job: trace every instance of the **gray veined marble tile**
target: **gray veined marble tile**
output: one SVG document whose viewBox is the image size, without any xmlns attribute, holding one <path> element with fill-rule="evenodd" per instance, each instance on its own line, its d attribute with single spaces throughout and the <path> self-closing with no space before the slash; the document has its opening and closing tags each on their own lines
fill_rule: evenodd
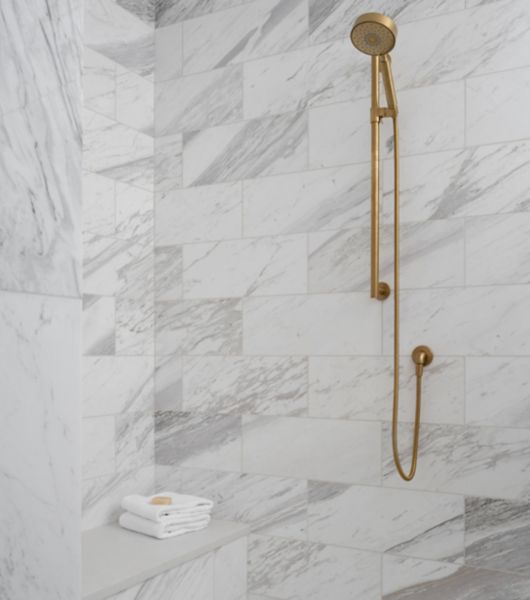
<svg viewBox="0 0 530 600">
<path fill-rule="evenodd" d="M 401 320 L 402 326 L 401 347 L 402 351 L 410 351 L 420 342 L 431 346 L 435 354 L 446 355 L 500 355 L 523 356 L 528 354 L 530 343 L 525 329 L 520 324 L 526 322 L 530 297 L 530 285 L 518 286 L 482 286 L 463 288 L 444 288 L 428 290 L 403 290 L 401 297 Z M 383 306 L 384 350 L 389 355 L 392 351 L 392 306 Z"/>
<path fill-rule="evenodd" d="M 189 298 L 212 298 L 305 293 L 307 289 L 307 241 L 305 235 L 295 235 L 247 240 L 222 241 L 214 243 L 192 244 L 183 246 L 183 296 Z"/>
<path fill-rule="evenodd" d="M 513 574 L 454 565 L 446 563 L 398 557 L 388 555 L 383 558 L 383 600 L 445 600 L 449 598 L 456 600 L 521 600 L 526 600 L 530 586 L 530 579 Z"/>
<path fill-rule="evenodd" d="M 243 87 L 242 72 L 242 66 L 235 65 L 224 68 L 161 82 L 156 84 L 156 129 L 157 135 L 166 135 L 189 131 L 193 131 L 236 121 L 242 118 Z"/>
<path fill-rule="evenodd" d="M 127 240 L 140 238 L 146 242 L 152 242 L 154 222 L 153 194 L 149 191 L 120 182 L 116 182 L 115 187 L 116 221 L 116 237 Z"/>
<path fill-rule="evenodd" d="M 241 472 L 241 418 L 236 415 L 201 415 L 188 412 L 165 411 L 155 413 L 155 460 L 157 465 L 169 465 L 183 467 L 197 467 L 201 468 Z"/>
<path fill-rule="evenodd" d="M 482 144 L 524 139 L 530 137 L 530 120 L 520 118 L 525 112 L 528 99 L 528 89 L 530 82 L 530 67 L 517 70 L 471 78 L 466 81 L 466 144 L 472 146 Z"/>
<path fill-rule="evenodd" d="M 251 61 L 244 64 L 244 118 L 254 118 L 303 109 L 310 107 L 336 103 L 369 96 L 369 73 L 370 63 L 359 52 L 354 52 L 348 36 L 341 41 L 301 49 L 282 54 Z"/>
<path fill-rule="evenodd" d="M 141 299 L 122 297 L 117 297 L 116 302 L 116 326 L 115 330 L 116 338 L 116 355 L 154 355 L 154 338 L 155 326 L 154 303 L 152 296 Z"/>
<path fill-rule="evenodd" d="M 370 173 L 368 164 L 323 169 L 243 181 L 243 227 L 245 236 L 255 236 L 300 233 L 328 230 L 334 230 L 369 224 Z"/>
<path fill-rule="evenodd" d="M 380 552 L 390 551 L 397 554 L 422 558 L 463 562 L 464 552 L 464 499 L 458 496 L 414 491 L 310 482 L 309 487 L 308 520 L 308 540 Z"/>
<path fill-rule="evenodd" d="M 156 356 L 156 369 L 154 374 L 155 382 L 155 409 L 158 411 L 169 411 L 173 410 L 182 411 L 183 397 L 182 366 L 182 358 L 178 355 L 167 356 Z"/>
<path fill-rule="evenodd" d="M 0 117 L 0 142 L 3 158 L 0 165 L 0 179 L 4 201 L 0 204 L 1 240 L 3 259 L 0 271 L 1 288 L 5 290 L 72 296 L 80 296 L 80 247 L 78 242 L 81 225 L 81 131 L 79 115 L 79 89 L 63 88 L 21 109 Z"/>
<path fill-rule="evenodd" d="M 184 47 L 184 73 L 204 71 L 234 63 L 273 54 L 305 45 L 307 40 L 307 3 L 303 0 L 257 0 L 210 15 L 187 21 L 183 25 Z"/>
<path fill-rule="evenodd" d="M 92 0 L 86 3 L 84 23 L 84 40 L 86 45 L 113 60 L 129 70 L 144 76 L 152 76 L 154 69 L 154 32 L 153 27 L 113 0 Z"/>
<path fill-rule="evenodd" d="M 530 384 L 527 376 L 530 371 L 530 359 L 526 357 L 466 357 L 466 423 L 470 425 L 478 425 L 502 427 L 523 427 L 530 428 Z"/>
<path fill-rule="evenodd" d="M 161 30 L 166 29 L 172 24 L 206 14 L 241 4 L 241 0 L 159 0 L 157 7 L 157 27 Z"/>
<path fill-rule="evenodd" d="M 133 470 L 153 464 L 155 451 L 154 444 L 154 417 L 152 413 L 146 412 L 129 412 L 120 414 L 116 416 L 115 430 L 115 448 L 116 466 L 118 470 Z"/>
<path fill-rule="evenodd" d="M 94 416 L 127 412 L 151 412 L 153 405 L 153 377 L 154 363 L 153 358 L 148 356 L 138 357 L 92 356 L 83 358 L 83 416 Z"/>
<path fill-rule="evenodd" d="M 336 600 L 378 600 L 380 596 L 380 558 L 376 554 L 345 548 L 341 548 L 303 541 L 287 540 L 270 537 L 251 535 L 249 539 L 249 557 L 248 567 L 250 592 L 274 598 L 296 600 L 324 600 L 332 598 Z"/>
<path fill-rule="evenodd" d="M 309 27 L 311 44 L 336 39 L 348 38 L 352 27 L 356 18 L 361 14 L 375 10 L 371 0 L 357 0 L 354 4 L 348 0 L 309 0 Z M 437 0 L 433 3 L 429 0 L 384 0 L 377 5 L 377 11 L 388 15 L 397 20 L 398 26 L 403 23 L 463 9 L 465 5 L 465 0 Z M 401 42 L 401 32 L 397 42 Z"/>
<path fill-rule="evenodd" d="M 499 215 L 476 218 L 466 221 L 466 280 L 469 285 L 508 284 L 530 283 L 530 249 L 526 247 L 530 232 L 530 214 L 516 214 L 512 215 Z"/>
<path fill-rule="evenodd" d="M 129 70 L 118 66 L 117 72 L 116 95 L 116 117 L 118 121 L 134 129 L 150 135 L 154 135 L 154 87 L 153 82 Z"/>
<path fill-rule="evenodd" d="M 153 494 L 155 489 L 155 481 L 154 466 L 148 466 L 135 471 L 121 471 L 108 476 L 88 480 L 83 483 L 83 511 L 82 526 L 83 530 L 101 526 L 116 520 L 122 511 L 120 504 L 123 497 L 129 494 Z"/>
<path fill-rule="evenodd" d="M 466 565 L 513 572 L 530 577 L 530 567 L 528 560 L 530 549 L 530 504 L 526 502 L 517 502 L 484 498 L 466 498 Z"/>
<path fill-rule="evenodd" d="M 245 600 L 247 588 L 247 538 L 243 537 L 221 547 L 215 552 L 214 565 L 214 596 L 215 600 Z"/>
<path fill-rule="evenodd" d="M 305 538 L 307 501 L 307 482 L 303 480 L 262 476 L 245 473 L 232 473 L 226 471 L 157 466 L 157 488 L 162 489 L 180 489 L 192 494 L 210 498 L 214 501 L 213 517 L 246 523 L 255 531 L 271 535 L 296 539 Z"/>
<path fill-rule="evenodd" d="M 169 136 L 159 136 L 155 137 L 154 180 L 155 195 L 158 196 L 171 191 L 182 186 L 182 133 Z"/>
<path fill-rule="evenodd" d="M 82 178 L 83 198 L 82 206 L 83 218 L 83 232 L 98 235 L 111 235 L 115 232 L 116 226 L 115 183 L 113 180 L 103 176 L 85 171 Z"/>
<path fill-rule="evenodd" d="M 154 144 L 152 137 L 101 115 L 85 110 L 83 121 L 84 138 L 83 142 L 84 148 L 83 161 L 85 169 L 127 183 L 149 190 L 153 189 L 154 168 L 153 164 Z"/>
<path fill-rule="evenodd" d="M 223 299 L 219 300 L 187 300 L 168 302 L 157 302 L 156 307 L 156 354 L 161 355 L 180 353 L 193 355 L 214 354 L 227 355 L 240 353 L 242 344 L 242 316 L 241 301 L 237 299 Z"/>
<path fill-rule="evenodd" d="M 174 79 L 181 76 L 182 72 L 182 60 L 183 48 L 182 23 L 176 23 L 167 27 L 157 28 L 155 31 L 155 81 L 158 82 Z M 159 5 L 163 4 L 160 0 Z"/>
<path fill-rule="evenodd" d="M 380 480 L 380 452 L 381 448 L 380 423 L 371 422 L 358 423 L 336 420 L 314 419 L 299 417 L 245 416 L 243 420 L 243 471 L 252 473 L 336 482 L 378 484 Z"/>
<path fill-rule="evenodd" d="M 135 14 L 144 21 L 149 24 L 154 25 L 155 17 L 156 19 L 157 0 L 117 0 L 117 3 L 125 9 Z"/>
<path fill-rule="evenodd" d="M 2 381 L 3 397 L 0 407 L 0 477 L 3 492 L 0 496 L 1 529 L 0 548 L 0 594 L 5 598 L 55 598 L 63 600 L 79 597 L 80 544 L 79 537 L 80 424 L 79 415 L 80 341 L 79 336 L 80 300 L 3 292 L 0 296 L 0 376 Z"/>
<path fill-rule="evenodd" d="M 453 425 L 432 425 L 424 424 L 421 429 L 420 446 L 421 450 L 417 473 L 413 482 L 408 484 L 402 481 L 396 473 L 392 458 L 390 429 L 388 425 L 384 427 L 383 436 L 384 445 L 383 454 L 383 483 L 392 487 L 401 487 L 405 485 L 415 489 L 510 499 L 519 499 L 527 497 L 530 489 L 530 450 L 528 444 L 528 431 L 521 429 L 499 428 L 478 428 Z M 399 429 L 399 441 L 403 463 L 409 465 L 412 436 L 411 425 L 401 425 Z"/>
<path fill-rule="evenodd" d="M 82 466 L 83 479 L 99 477 L 114 474 L 116 469 L 115 448 L 115 420 L 114 416 L 97 416 L 99 417 L 84 418 L 82 424 L 82 445 L 83 449 Z"/>
<path fill-rule="evenodd" d="M 324 294 L 280 296 L 267 298 L 255 297 L 245 298 L 243 302 L 244 311 L 243 344 L 245 354 L 254 355 L 264 354 L 271 355 L 312 354 L 316 355 L 337 354 L 378 354 L 381 349 L 381 307 L 370 301 L 369 294 L 354 293 L 352 294 Z"/>
<path fill-rule="evenodd" d="M 530 144 L 523 142 L 482 146 L 457 151 L 451 151 L 404 158 L 401 162 L 401 177 L 400 196 L 402 221 L 423 221 L 427 219 L 436 219 L 527 211 L 530 205 L 527 193 L 526 174 L 530 161 Z M 386 162 L 383 171 L 383 183 L 384 195 L 382 205 L 389 207 L 384 213 L 384 219 L 391 219 L 391 212 L 393 188 L 393 173 L 390 162 Z"/>
<path fill-rule="evenodd" d="M 185 134 L 183 153 L 183 182 L 185 186 L 209 184 L 224 181 L 235 180 L 302 170 L 307 167 L 307 121 L 305 113 L 291 113 L 274 117 L 240 122 Z"/>
<path fill-rule="evenodd" d="M 392 400 L 393 370 L 391 357 L 315 357 L 310 357 L 309 368 L 309 415 L 316 417 L 358 420 L 390 420 L 392 412 Z M 465 403 L 464 358 L 460 357 L 437 357 L 436 361 L 430 366 L 423 383 L 423 394 L 425 399 L 422 409 L 422 423 L 432 423 L 463 424 Z M 401 397 L 399 419 L 404 422 L 410 422 L 414 419 L 415 409 L 415 375 L 414 366 L 409 356 L 401 356 Z"/>
<path fill-rule="evenodd" d="M 182 246 L 155 246 L 155 299 L 159 301 L 176 300 L 182 297 Z"/>
<path fill-rule="evenodd" d="M 83 297 L 83 351 L 84 355 L 113 355 L 115 352 L 115 298 L 110 296 L 87 295 L 86 293 Z"/>
<path fill-rule="evenodd" d="M 82 7 L 78 0 L 53 0 L 48 2 L 39 0 L 30 4 L 22 2 L 8 2 L 3 4 L 0 10 L 2 22 L 2 34 L 0 42 L 0 54 L 2 58 L 2 79 L 0 83 L 0 115 L 24 107 L 73 82 L 78 91 L 82 52 L 81 41 Z M 72 96 L 70 102 L 78 103 L 78 96 Z"/>
<path fill-rule="evenodd" d="M 83 69 L 82 73 L 83 105 L 86 108 L 110 118 L 116 118 L 116 104 L 117 64 L 103 55 L 84 46 L 83 53 Z"/>
<path fill-rule="evenodd" d="M 307 359 L 303 357 L 213 357 L 184 357 L 183 368 L 184 405 L 185 410 L 213 413 L 244 413 L 278 415 L 297 415 L 307 413 Z"/>
<path fill-rule="evenodd" d="M 176 244 L 213 241 L 225 239 L 236 239 L 242 237 L 241 182 L 234 182 L 177 190 L 156 199 L 156 246 L 170 246 Z"/>
</svg>

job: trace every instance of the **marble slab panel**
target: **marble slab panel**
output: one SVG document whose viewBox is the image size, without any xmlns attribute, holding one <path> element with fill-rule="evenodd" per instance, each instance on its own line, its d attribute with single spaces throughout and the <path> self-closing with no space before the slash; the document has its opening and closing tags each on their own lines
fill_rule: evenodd
<svg viewBox="0 0 530 600">
<path fill-rule="evenodd" d="M 155 381 L 155 409 L 158 411 L 182 410 L 183 398 L 182 365 L 182 358 L 178 355 L 171 355 L 167 356 L 158 356 L 155 358 L 156 362 L 156 367 L 154 375 Z"/>
<path fill-rule="evenodd" d="M 181 76 L 182 72 L 182 60 L 183 48 L 182 27 L 182 23 L 174 23 L 173 25 L 157 28 L 154 33 L 155 37 L 155 82 L 171 80 Z M 159 1 L 160 11 L 162 11 L 162 2 Z M 174 5 L 180 4 L 173 2 Z"/>
<path fill-rule="evenodd" d="M 113 474 L 116 468 L 115 451 L 115 420 L 113 416 L 100 416 L 91 418 L 84 418 L 82 424 L 82 437 L 83 459 L 82 471 L 84 479 L 93 478 Z"/>
<path fill-rule="evenodd" d="M 84 170 L 82 184 L 82 192 L 83 198 L 82 202 L 83 222 L 82 230 L 87 233 L 104 236 L 111 235 L 115 232 L 116 224 L 115 183 L 112 179 L 96 174 Z"/>
<path fill-rule="evenodd" d="M 241 0 L 180 0 L 177 2 L 174 0 L 159 0 L 157 4 L 157 14 L 156 25 L 160 30 L 178 22 L 227 8 L 241 3 Z"/>
<path fill-rule="evenodd" d="M 155 452 L 154 441 L 154 418 L 152 413 L 143 411 L 145 412 L 134 412 L 122 413 L 116 416 L 115 431 L 115 452 L 116 466 L 119 471 L 133 470 L 153 464 Z"/>
<path fill-rule="evenodd" d="M 115 298 L 108 296 L 88 295 L 84 294 L 83 299 L 82 330 L 83 352 L 84 355 L 111 355 L 115 353 Z"/>
<path fill-rule="evenodd" d="M 115 329 L 116 339 L 116 355 L 154 355 L 154 340 L 155 324 L 154 303 L 152 298 L 139 299 L 118 297 L 116 300 L 116 325 Z"/>
<path fill-rule="evenodd" d="M 155 141 L 154 174 L 155 192 L 160 195 L 182 186 L 182 134 L 179 133 L 171 136 L 156 136 Z"/>
<path fill-rule="evenodd" d="M 116 118 L 116 92 L 117 74 L 118 64 L 101 54 L 84 46 L 83 53 L 83 68 L 82 77 L 83 99 L 83 106 L 86 108 L 110 118 Z"/>
<path fill-rule="evenodd" d="M 133 72 L 118 65 L 117 71 L 116 92 L 116 117 L 118 121 L 134 129 L 150 135 L 154 135 L 154 89 L 152 81 L 140 76 Z"/>
<path fill-rule="evenodd" d="M 159 301 L 176 300 L 182 297 L 182 246 L 157 246 L 155 249 L 155 299 Z"/>
</svg>

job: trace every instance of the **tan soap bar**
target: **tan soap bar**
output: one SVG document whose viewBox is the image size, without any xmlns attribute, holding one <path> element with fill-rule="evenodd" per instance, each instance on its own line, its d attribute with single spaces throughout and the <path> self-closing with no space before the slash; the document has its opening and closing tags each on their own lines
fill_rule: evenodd
<svg viewBox="0 0 530 600">
<path fill-rule="evenodd" d="M 170 505 L 172 502 L 171 498 L 167 496 L 156 496 L 151 499 L 150 503 L 154 505 Z"/>
</svg>

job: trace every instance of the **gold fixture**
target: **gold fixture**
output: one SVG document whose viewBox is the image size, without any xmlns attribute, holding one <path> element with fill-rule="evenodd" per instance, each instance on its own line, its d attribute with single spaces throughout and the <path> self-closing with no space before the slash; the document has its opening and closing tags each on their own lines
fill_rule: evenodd
<svg viewBox="0 0 530 600">
<path fill-rule="evenodd" d="M 394 309 L 393 384 L 392 445 L 395 466 L 400 476 L 407 481 L 412 480 L 416 473 L 418 457 L 421 414 L 423 368 L 433 361 L 433 353 L 429 347 L 421 345 L 416 347 L 412 353 L 412 359 L 416 366 L 416 403 L 411 465 L 408 473 L 403 469 L 399 454 L 398 433 L 399 399 L 400 304 L 399 299 L 400 280 L 399 215 L 399 141 L 397 117 L 398 109 L 389 53 L 394 47 L 397 35 L 397 28 L 392 19 L 385 15 L 377 13 L 366 13 L 356 20 L 351 33 L 351 41 L 358 50 L 371 56 L 371 107 L 370 111 L 371 135 L 371 297 L 382 301 L 390 296 L 391 290 L 388 284 L 379 280 L 379 217 L 380 205 L 379 190 L 380 184 L 379 171 L 380 123 L 383 118 L 391 118 L 393 126 L 394 150 Z M 380 80 L 382 76 L 387 105 L 385 108 L 380 105 Z"/>
</svg>

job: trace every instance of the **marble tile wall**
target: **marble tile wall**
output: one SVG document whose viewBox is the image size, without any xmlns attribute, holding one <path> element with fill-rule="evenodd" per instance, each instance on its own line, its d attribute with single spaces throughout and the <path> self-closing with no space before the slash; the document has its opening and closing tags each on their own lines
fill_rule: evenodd
<svg viewBox="0 0 530 600">
<path fill-rule="evenodd" d="M 3 385 L 0 406 L 0 597 L 8 599 L 69 600 L 80 597 L 80 381 L 81 269 L 81 95 L 80 82 L 82 9 L 80 0 L 34 0 L 30 2 L 5 1 L 0 5 L 0 186 L 3 194 L 0 206 L 0 377 Z"/>
<path fill-rule="evenodd" d="M 154 3 L 129 0 L 86 0 L 84 20 L 83 117 L 84 142 L 83 157 L 83 380 L 83 528 L 91 528 L 115 519 L 124 494 L 152 490 L 154 483 L 154 288 L 153 190 L 154 186 Z"/>
<path fill-rule="evenodd" d="M 526 0 L 389 1 L 311 0 L 163 0 L 157 12 L 155 78 L 155 454 L 157 484 L 213 497 L 217 515 L 250 523 L 248 594 L 251 600 L 429 598 L 526 600 L 530 594 L 530 574 L 521 557 L 528 553 L 530 465 L 528 305 L 530 301 L 529 241 L 530 127 L 528 104 L 530 6 Z M 356 15 L 376 9 L 395 17 L 400 31 L 393 58 L 401 113 L 402 199 L 402 382 L 401 445 L 407 462 L 413 406 L 413 369 L 407 355 L 417 343 L 429 343 L 437 357 L 426 375 L 421 457 L 417 479 L 405 485 L 395 476 L 390 453 L 392 308 L 369 299 L 369 59 L 351 48 L 347 34 Z M 392 139 L 384 127 L 382 270 L 391 279 Z M 95 314 L 110 315 L 113 307 L 99 304 L 96 292 L 90 302 Z M 132 179 L 117 165 L 109 168 L 126 184 Z M 108 346 L 107 335 L 94 333 L 94 344 Z"/>
</svg>

